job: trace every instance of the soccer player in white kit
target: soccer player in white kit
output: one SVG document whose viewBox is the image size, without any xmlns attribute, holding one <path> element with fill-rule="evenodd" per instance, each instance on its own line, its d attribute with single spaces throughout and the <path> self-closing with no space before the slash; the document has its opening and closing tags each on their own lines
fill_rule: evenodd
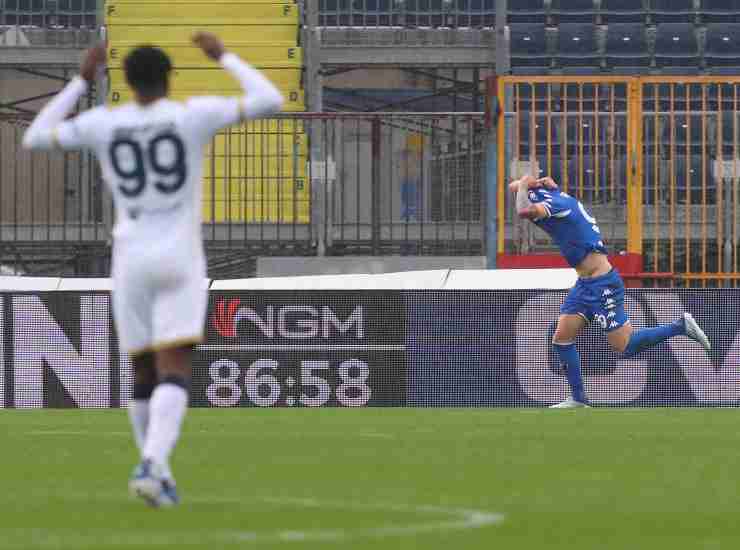
<svg viewBox="0 0 740 550">
<path fill-rule="evenodd" d="M 135 101 L 115 108 L 100 106 L 65 121 L 106 63 L 106 51 L 102 45 L 90 50 L 82 64 L 80 74 L 43 108 L 25 134 L 23 144 L 27 149 L 93 149 L 114 199 L 116 219 L 113 250 L 113 312 L 121 348 L 131 355 L 135 370 L 134 393 L 128 410 L 141 459 L 128 485 L 131 492 L 155 507 L 176 505 L 179 501 L 169 462 L 188 404 L 191 373 L 191 355 L 195 344 L 203 340 L 207 305 L 206 266 L 201 229 L 202 165 L 205 147 L 221 128 L 279 111 L 284 101 L 280 91 L 259 72 L 232 53 L 228 53 L 219 38 L 209 33 L 197 33 L 192 41 L 238 80 L 246 94 L 242 98 L 198 97 L 181 103 L 168 99 L 171 62 L 163 50 L 147 45 L 133 50 L 123 62 L 127 81 L 134 93 Z"/>
</svg>

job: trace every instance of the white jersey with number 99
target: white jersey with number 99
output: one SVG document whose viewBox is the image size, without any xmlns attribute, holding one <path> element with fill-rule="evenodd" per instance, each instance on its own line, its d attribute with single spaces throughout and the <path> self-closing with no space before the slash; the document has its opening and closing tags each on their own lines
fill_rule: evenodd
<svg viewBox="0 0 740 550">
<path fill-rule="evenodd" d="M 203 154 L 205 146 L 219 129 L 237 123 L 240 118 L 239 101 L 235 98 L 201 97 L 183 103 L 162 99 L 148 106 L 131 103 L 112 109 L 101 107 L 85 112 L 66 125 L 64 133 L 57 137 L 64 146 L 86 146 L 94 150 L 100 162 L 104 178 L 114 197 L 116 220 L 114 236 L 118 245 L 128 242 L 150 243 L 155 236 L 157 241 L 176 239 L 182 248 L 184 238 L 194 245 L 201 243 L 200 210 Z"/>
</svg>

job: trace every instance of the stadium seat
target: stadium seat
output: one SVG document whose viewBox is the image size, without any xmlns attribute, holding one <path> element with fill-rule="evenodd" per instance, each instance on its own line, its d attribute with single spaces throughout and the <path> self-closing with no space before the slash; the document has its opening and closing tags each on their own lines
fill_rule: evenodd
<svg viewBox="0 0 740 550">
<path fill-rule="evenodd" d="M 560 65 L 574 66 L 588 66 L 597 65 L 599 57 L 598 47 L 595 36 L 596 26 L 592 24 L 565 23 L 558 26 L 558 47 L 557 56 Z"/>
<path fill-rule="evenodd" d="M 597 12 L 595 8 L 594 0 L 551 0 L 551 13 L 557 22 L 562 23 L 587 22 L 594 22 Z"/>
<path fill-rule="evenodd" d="M 697 14 L 694 4 L 694 0 L 651 0 L 651 7 L 650 12 L 653 23 L 669 23 L 673 22 L 678 23 L 693 23 Z"/>
<path fill-rule="evenodd" d="M 655 41 L 655 58 L 657 67 L 679 67 L 687 69 L 697 68 L 699 61 L 699 53 L 697 37 L 693 25 L 688 23 L 665 23 L 658 26 Z"/>
<path fill-rule="evenodd" d="M 705 59 L 708 66 L 725 66 L 730 65 L 735 66 L 740 65 L 740 23 L 714 23 L 707 25 L 706 36 Z"/>
<path fill-rule="evenodd" d="M 601 0 L 601 16 L 602 22 L 607 24 L 623 22 L 624 23 L 646 23 L 648 12 L 645 8 L 643 0 Z"/>
<path fill-rule="evenodd" d="M 549 67 L 551 63 L 548 55 L 545 34 L 545 26 L 541 24 L 510 24 L 510 51 L 512 68 L 517 67 L 532 67 L 545 68 Z"/>
<path fill-rule="evenodd" d="M 607 29 L 606 46 L 606 66 L 618 69 L 623 69 L 629 67 L 644 67 L 650 64 L 650 59 L 645 26 L 639 23 L 621 23 L 619 24 L 610 24 Z"/>
<path fill-rule="evenodd" d="M 518 0 L 514 2 L 508 2 L 507 23 L 545 23 L 546 17 L 545 0 Z"/>
<path fill-rule="evenodd" d="M 700 13 L 702 21 L 707 23 L 732 21 L 732 19 L 740 17 L 740 1 L 736 0 L 702 0 L 701 3 Z"/>
</svg>

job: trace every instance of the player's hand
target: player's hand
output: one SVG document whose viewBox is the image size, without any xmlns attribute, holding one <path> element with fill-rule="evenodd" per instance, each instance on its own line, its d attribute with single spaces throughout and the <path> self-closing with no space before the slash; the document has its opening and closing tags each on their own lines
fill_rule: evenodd
<svg viewBox="0 0 740 550">
<path fill-rule="evenodd" d="M 215 61 L 218 61 L 226 51 L 223 43 L 219 37 L 212 33 L 202 31 L 194 34 L 191 41 L 202 50 L 206 55 L 206 56 Z"/>
<path fill-rule="evenodd" d="M 516 192 L 522 187 L 526 189 L 530 187 L 531 182 L 536 182 L 535 178 L 529 175 L 525 175 L 521 178 L 510 182 L 509 187 L 510 191 Z"/>
<path fill-rule="evenodd" d="M 105 66 L 107 58 L 107 49 L 105 44 L 98 44 L 87 51 L 84 59 L 81 64 L 80 73 L 81 77 L 89 83 L 94 82 L 99 71 Z"/>
<path fill-rule="evenodd" d="M 539 186 L 538 181 L 533 175 L 527 174 L 522 177 L 520 181 L 522 186 L 528 189 L 534 188 Z"/>
<path fill-rule="evenodd" d="M 551 178 L 551 177 L 547 176 L 546 177 L 540 178 L 536 181 L 538 185 L 543 186 L 549 189 L 555 189 L 558 187 L 556 182 Z"/>
</svg>

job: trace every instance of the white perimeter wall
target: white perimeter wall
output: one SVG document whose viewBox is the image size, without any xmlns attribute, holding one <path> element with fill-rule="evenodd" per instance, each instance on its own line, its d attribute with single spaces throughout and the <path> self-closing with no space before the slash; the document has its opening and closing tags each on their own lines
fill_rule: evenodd
<svg viewBox="0 0 740 550">
<path fill-rule="evenodd" d="M 464 270 L 445 269 L 422 271 L 406 271 L 397 273 L 278 277 L 204 281 L 204 285 L 213 290 L 307 290 L 426 290 L 531 289 L 569 289 L 575 284 L 577 277 L 575 270 L 569 269 Z M 81 279 L 14 277 L 0 277 L 0 291 L 106 291 L 112 289 L 111 279 Z"/>
</svg>

